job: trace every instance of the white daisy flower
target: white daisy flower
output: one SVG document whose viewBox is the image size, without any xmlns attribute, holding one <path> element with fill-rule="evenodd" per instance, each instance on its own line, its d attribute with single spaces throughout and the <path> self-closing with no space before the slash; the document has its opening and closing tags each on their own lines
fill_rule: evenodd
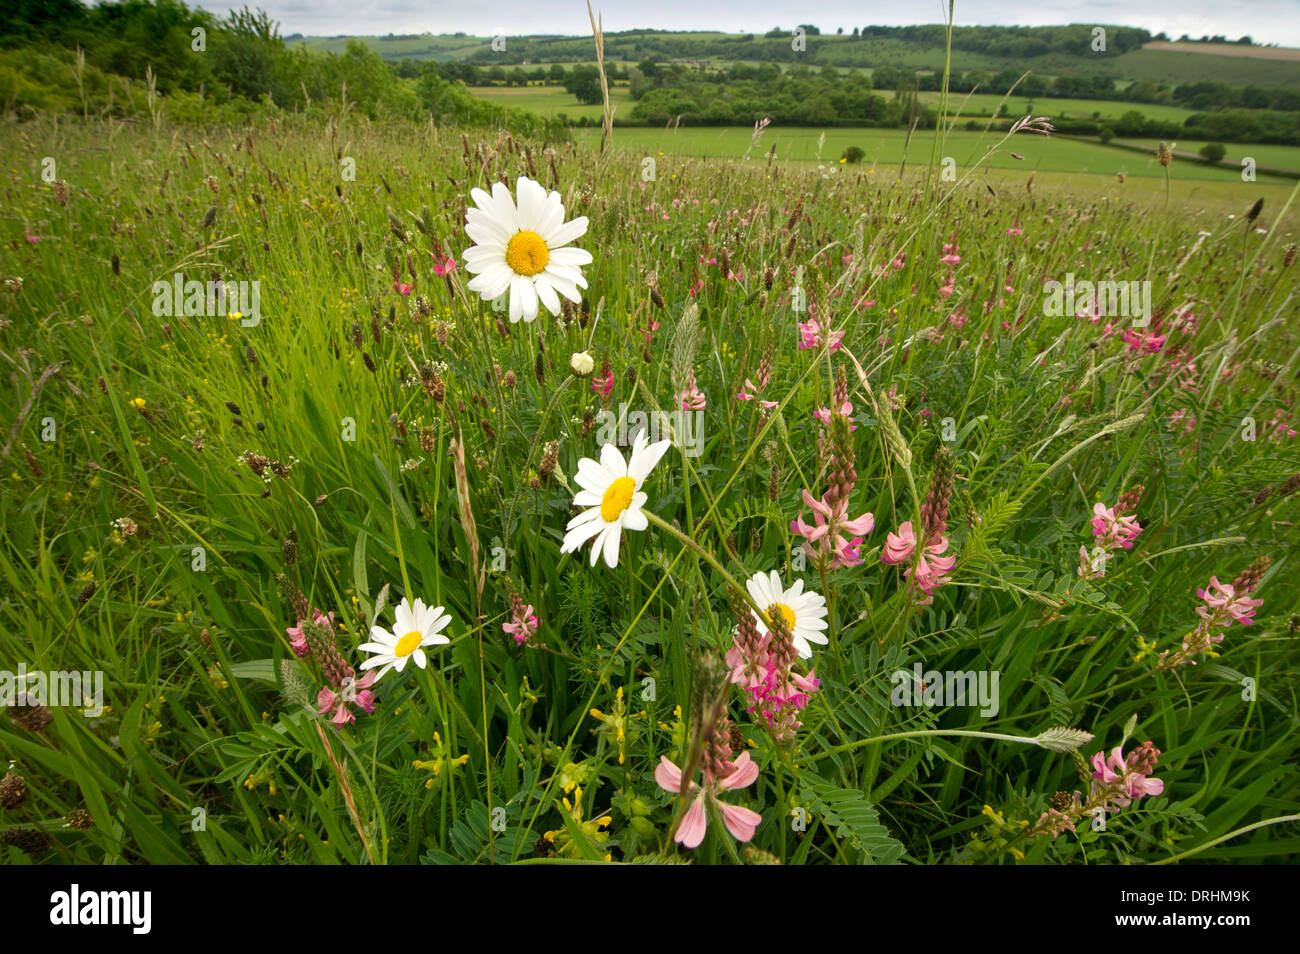
<svg viewBox="0 0 1300 954">
<path fill-rule="evenodd" d="M 803 592 L 803 580 L 797 580 L 789 589 L 785 589 L 777 572 L 766 573 L 758 572 L 747 581 L 746 587 L 751 597 L 769 619 L 776 613 L 780 614 L 792 635 L 792 641 L 800 657 L 805 659 L 813 656 L 810 643 L 827 644 L 828 638 L 823 632 L 828 628 L 826 602 L 822 595 L 813 591 Z M 767 635 L 767 619 L 755 615 L 760 634 Z"/>
<path fill-rule="evenodd" d="M 418 597 L 412 607 L 404 597 L 395 610 L 395 624 L 391 632 L 375 625 L 371 630 L 372 641 L 359 645 L 359 650 L 374 654 L 363 662 L 360 668 L 364 671 L 383 665 L 373 682 L 377 683 L 392 668 L 401 673 L 412 658 L 421 670 L 428 664 L 423 647 L 450 643 L 449 638 L 440 634 L 452 620 L 441 606 L 430 608 Z"/>
<path fill-rule="evenodd" d="M 579 267 L 593 262 L 590 251 L 566 246 L 587 232 L 588 220 L 584 215 L 566 223 L 560 193 L 546 192 L 538 182 L 520 176 L 516 186 L 517 206 L 506 185 L 494 182 L 491 195 L 481 189 L 470 190 L 477 207 L 466 211 L 466 233 L 475 244 L 462 254 L 473 277 L 467 287 L 489 302 L 509 293 L 509 321 L 535 321 L 541 301 L 554 316 L 561 312 L 560 294 L 577 304 L 582 300 L 578 289 L 588 287 Z"/>
<path fill-rule="evenodd" d="M 622 529 L 644 531 L 649 524 L 642 510 L 648 498 L 640 489 L 645 479 L 672 443 L 666 439 L 647 446 L 648 440 L 643 430 L 635 439 L 629 459 L 626 463 L 614 444 L 607 443 L 601 449 L 600 462 L 586 457 L 579 461 L 575 482 L 582 488 L 574 497 L 574 505 L 590 508 L 569 521 L 560 553 L 575 553 L 588 539 L 596 538 L 591 551 L 591 565 L 595 566 L 601 551 L 608 567 L 616 568 Z"/>
</svg>

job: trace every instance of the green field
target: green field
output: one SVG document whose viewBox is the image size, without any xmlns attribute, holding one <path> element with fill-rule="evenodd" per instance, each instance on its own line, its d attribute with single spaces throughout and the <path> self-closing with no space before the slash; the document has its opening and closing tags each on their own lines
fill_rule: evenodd
<svg viewBox="0 0 1300 954">
<path fill-rule="evenodd" d="M 1017 117 L 1027 112 L 1052 118 L 1091 118 L 1096 114 L 1105 119 L 1118 118 L 1130 111 L 1137 111 L 1149 119 L 1182 123 L 1195 111 L 1171 105 L 1086 99 L 1036 97 L 1032 98 L 1013 95 L 1006 98 L 1001 115 L 1005 117 Z M 971 94 L 955 93 L 949 95 L 949 113 L 963 116 L 990 116 L 1004 99 L 1002 95 L 976 92 Z M 937 107 L 940 97 L 939 92 L 920 92 L 917 97 L 925 104 Z"/>
<path fill-rule="evenodd" d="M 300 45 L 327 52 L 342 53 L 350 39 L 359 39 L 385 59 L 389 60 L 408 59 L 432 59 L 440 61 L 462 59 L 490 45 L 491 37 L 440 35 L 421 35 L 412 37 L 383 37 L 373 36 L 303 37 L 288 41 L 292 45 Z"/>
<path fill-rule="evenodd" d="M 1114 58 L 1117 75 L 1136 80 L 1164 81 L 1176 84 L 1209 80 L 1235 85 L 1252 85 L 1295 89 L 1300 82 L 1300 70 L 1295 62 L 1165 50 L 1139 49 Z"/>
<path fill-rule="evenodd" d="M 1138 104 L 1103 100 L 1012 97 L 1006 98 L 1001 115 L 1008 118 L 1023 115 L 1032 105 L 1034 114 L 1055 117 L 1091 118 L 1097 112 L 1104 118 L 1117 118 L 1135 109 L 1148 118 L 1181 123 L 1194 112 L 1186 108 L 1157 104 Z M 486 86 L 469 87 L 475 94 L 502 104 L 519 106 L 544 115 L 565 114 L 572 118 L 587 116 L 597 119 L 601 114 L 601 106 L 584 106 L 559 85 L 532 85 L 525 87 Z M 950 95 L 950 113 L 965 118 L 989 117 L 1004 100 L 1003 95 L 974 93 Z M 616 84 L 611 90 L 621 120 L 628 118 L 634 105 L 625 84 Z M 936 92 L 921 92 L 918 97 L 927 105 L 938 106 L 940 94 Z M 890 99 L 894 93 L 890 91 L 882 91 L 878 94 Z"/>
<path fill-rule="evenodd" d="M 814 161 L 834 166 L 846 147 L 857 146 L 867 152 L 860 169 L 892 174 L 905 159 L 912 164 L 926 164 L 930 157 L 933 132 L 916 132 L 908 145 L 906 130 L 871 128 L 844 129 L 768 128 L 750 158 L 762 160 L 775 145 L 777 160 Z M 1110 176 L 1120 172 L 1134 176 L 1164 176 L 1163 168 L 1139 155 L 1089 142 L 1056 137 L 1047 138 L 1021 134 L 990 160 L 993 168 L 1064 173 L 1087 173 Z M 740 157 L 750 145 L 751 130 L 732 127 L 695 127 L 674 129 L 616 128 L 616 147 L 672 156 Z M 985 153 L 997 137 L 958 129 L 950 134 L 942 154 L 954 158 L 959 176 L 971 164 L 983 165 Z M 1239 181 L 1239 171 L 1179 161 L 1174 168 L 1175 178 L 1229 182 Z M 577 137 L 586 140 L 599 137 L 599 130 L 575 130 Z M 1012 151 L 1025 158 L 1014 159 Z"/>
<path fill-rule="evenodd" d="M 1226 154 L 1224 162 L 1239 166 L 1241 157 L 1253 157 L 1259 165 L 1300 171 L 1300 147 L 1280 145 L 1225 143 Z M 1148 150 L 1150 163 L 1155 164 L 1154 153 L 1159 141 L 1149 140 L 1117 140 L 1113 142 L 1139 147 Z M 1205 140 L 1188 140 L 1178 139 L 1173 144 L 1177 150 L 1198 153 L 1201 148 L 1207 144 Z M 1134 155 L 1133 159 L 1145 163 L 1144 157 Z"/>
<path fill-rule="evenodd" d="M 599 120 L 604 112 L 601 105 L 584 105 L 561 86 L 546 85 L 521 87 L 483 86 L 470 87 L 470 91 L 479 96 L 504 106 L 513 106 L 523 108 L 544 116 L 557 116 L 562 114 L 573 120 L 584 118 Z M 616 120 L 629 119 L 634 103 L 630 97 L 626 86 L 611 86 L 611 98 L 616 109 Z"/>
</svg>

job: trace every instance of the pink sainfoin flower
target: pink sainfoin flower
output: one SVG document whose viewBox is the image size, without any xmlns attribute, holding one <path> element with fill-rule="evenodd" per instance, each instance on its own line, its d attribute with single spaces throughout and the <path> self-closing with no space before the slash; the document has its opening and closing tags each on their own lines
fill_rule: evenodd
<svg viewBox="0 0 1300 954">
<path fill-rule="evenodd" d="M 805 489 L 802 494 L 804 503 L 812 509 L 814 524 L 804 523 L 802 512 L 791 523 L 792 532 L 799 535 L 813 548 L 816 558 L 823 561 L 831 569 L 855 566 L 861 563 L 859 548 L 863 537 L 874 528 L 874 517 L 869 511 L 855 518 L 849 518 L 849 500 L 856 483 L 856 466 L 850 417 L 852 406 L 849 402 L 846 372 L 842 364 L 837 370 L 832 399 L 833 410 L 821 409 L 817 416 L 827 425 L 823 435 L 824 445 L 829 448 L 830 462 L 827 491 L 819 501 Z"/>
<path fill-rule="evenodd" d="M 738 624 L 725 660 L 730 669 L 729 682 L 741 687 L 751 701 L 747 711 L 758 723 L 766 725 L 778 741 L 790 741 L 801 726 L 796 714 L 806 707 L 810 696 L 819 689 L 820 681 L 812 669 L 806 676 L 796 671 L 798 652 L 786 626 L 774 624 L 760 632 L 756 618 L 746 603 L 733 594 L 731 607 Z"/>
<path fill-rule="evenodd" d="M 409 296 L 413 290 L 415 286 L 412 284 L 403 283 L 396 279 L 393 283 L 393 289 L 404 296 Z"/>
<path fill-rule="evenodd" d="M 791 522 L 791 530 L 812 545 L 820 556 L 827 558 L 829 568 L 851 567 L 862 563 L 859 551 L 863 536 L 874 530 L 874 517 L 869 511 L 852 520 L 848 516 L 848 499 L 836 499 L 833 504 L 814 498 L 805 488 L 802 492 L 804 503 L 812 509 L 814 523 L 810 525 L 803 521 L 801 509 L 799 516 Z"/>
<path fill-rule="evenodd" d="M 1169 423 L 1174 426 L 1183 425 L 1183 432 L 1190 434 L 1194 430 L 1197 418 L 1189 412 L 1187 408 L 1179 408 L 1168 416 Z"/>
<path fill-rule="evenodd" d="M 309 648 L 304 628 L 306 620 L 299 619 L 296 626 L 285 629 L 296 655 L 302 657 L 308 655 Z M 330 612 L 327 616 L 318 610 L 313 608 L 310 615 L 310 621 L 315 624 L 326 628 L 333 632 L 334 613 Z"/>
<path fill-rule="evenodd" d="M 1262 599 L 1250 599 L 1244 595 L 1236 595 L 1236 585 L 1220 583 L 1216 576 L 1212 576 L 1208 589 L 1197 589 L 1197 596 L 1206 602 L 1206 606 L 1196 608 L 1196 613 L 1204 619 L 1211 620 L 1218 626 L 1228 627 L 1233 620 L 1247 626 L 1251 623 L 1258 606 L 1262 605 Z"/>
<path fill-rule="evenodd" d="M 354 706 L 369 714 L 375 712 L 374 693 L 369 688 L 373 683 L 377 674 L 373 669 L 359 679 L 352 675 L 343 678 L 337 692 L 328 687 L 322 687 L 318 693 L 317 702 L 317 713 L 323 715 L 333 711 L 332 721 L 337 727 L 355 722 L 355 716 L 352 710 Z"/>
<path fill-rule="evenodd" d="M 761 406 L 768 409 L 779 406 L 779 402 L 762 399 L 757 396 L 760 389 L 753 381 L 747 378 L 742 388 L 736 395 L 737 400 L 744 401 L 758 400 Z M 754 393 L 749 393 L 749 389 L 753 389 Z"/>
<path fill-rule="evenodd" d="M 435 262 L 432 267 L 434 274 L 440 277 L 442 277 L 456 270 L 457 266 L 454 258 L 446 257 L 441 263 Z"/>
<path fill-rule="evenodd" d="M 604 361 L 599 375 L 594 377 L 589 389 L 601 396 L 602 400 L 608 401 L 612 392 L 614 381 L 614 375 L 608 361 Z"/>
<path fill-rule="evenodd" d="M 841 342 L 844 331 L 829 331 L 821 326 L 817 319 L 810 317 L 807 322 L 799 323 L 798 327 L 801 337 L 799 348 L 803 350 L 824 348 L 829 340 L 829 349 L 832 353 L 841 347 Z"/>
<path fill-rule="evenodd" d="M 915 573 L 915 582 L 924 595 L 918 602 L 919 605 L 929 605 L 932 601 L 933 590 L 949 581 L 947 575 L 955 566 L 955 555 L 942 556 L 948 547 L 947 536 L 942 535 L 935 537 L 927 535 L 927 543 L 913 567 L 909 566 L 904 577 L 911 578 Z M 881 555 L 882 562 L 893 565 L 910 561 L 917 549 L 918 541 L 911 522 L 907 521 L 900 525 L 898 534 L 888 533 Z"/>
<path fill-rule="evenodd" d="M 1166 340 L 1167 336 L 1141 330 L 1127 329 L 1120 335 L 1130 351 L 1139 353 L 1154 354 L 1160 352 Z"/>
<path fill-rule="evenodd" d="M 1114 748 L 1107 757 L 1105 751 L 1094 754 L 1090 761 L 1092 769 L 1090 791 L 1085 801 L 1080 792 L 1058 792 L 1053 798 L 1049 809 L 1028 832 L 1030 836 L 1049 833 L 1054 840 L 1063 831 L 1075 831 L 1075 823 L 1099 810 L 1109 813 L 1121 810 L 1140 798 L 1164 794 L 1164 780 L 1152 777 L 1160 752 L 1151 741 L 1147 741 L 1124 757 L 1121 745 Z"/>
<path fill-rule="evenodd" d="M 686 378 L 681 389 L 677 392 L 676 401 L 679 408 L 684 411 L 691 410 L 704 410 L 707 406 L 707 398 L 698 386 L 694 372 L 691 368 L 687 373 Z"/>
<path fill-rule="evenodd" d="M 511 621 L 502 624 L 503 631 L 512 636 L 518 645 L 524 645 L 530 643 L 537 632 L 540 622 L 539 618 L 535 615 L 531 604 L 524 604 L 520 595 L 512 587 L 510 595 L 511 612 L 512 616 Z"/>
<path fill-rule="evenodd" d="M 838 408 L 833 410 L 830 408 L 820 407 L 812 412 L 812 416 L 824 425 L 830 426 L 836 415 L 839 415 L 851 419 L 854 410 L 851 402 L 846 401 Z M 857 429 L 856 425 L 850 425 L 851 432 Z"/>
<path fill-rule="evenodd" d="M 1223 641 L 1224 634 L 1215 630 L 1230 628 L 1234 621 L 1246 626 L 1253 622 L 1256 609 L 1263 604 L 1263 599 L 1250 599 L 1248 595 L 1257 587 L 1271 563 L 1271 558 L 1264 556 L 1257 559 L 1230 584 L 1223 584 L 1213 575 L 1207 588 L 1197 589 L 1197 595 L 1206 604 L 1195 608 L 1200 620 L 1194 630 L 1183 638 L 1181 647 L 1175 651 L 1165 650 L 1159 657 L 1158 670 L 1172 669 L 1181 665 L 1195 665 L 1195 657 L 1204 654 L 1215 657 L 1214 645 Z"/>
<path fill-rule="evenodd" d="M 1105 577 L 1105 563 L 1112 559 L 1111 552 L 1120 549 L 1131 549 L 1143 529 L 1134 516 L 1129 515 L 1137 509 L 1144 491 L 1144 486 L 1139 483 L 1122 495 L 1113 508 L 1109 508 L 1099 501 L 1095 504 L 1090 524 L 1094 542 L 1092 550 L 1081 546 L 1078 576 L 1090 580 Z"/>
<path fill-rule="evenodd" d="M 377 674 L 371 671 L 358 680 L 354 669 L 339 653 L 336 635 L 332 626 L 333 614 L 325 615 L 314 609 L 309 620 L 300 619 L 297 627 L 287 630 L 295 650 L 299 656 L 310 656 L 319 664 L 327 685 L 319 690 L 317 698 L 317 712 L 321 715 L 333 713 L 331 721 L 338 727 L 355 721 L 353 706 L 369 713 L 374 711 L 374 697 L 370 689 Z"/>
<path fill-rule="evenodd" d="M 1108 811 L 1116 811 L 1145 796 L 1157 796 L 1164 792 L 1163 780 L 1150 777 L 1160 754 L 1151 741 L 1147 741 L 1124 757 L 1121 746 L 1114 747 L 1108 758 L 1100 751 L 1091 758 L 1093 782 L 1087 805 L 1092 809 L 1101 807 Z"/>
<path fill-rule="evenodd" d="M 904 576 L 921 591 L 917 605 L 930 605 L 933 601 L 933 591 L 951 580 L 948 575 L 955 568 L 956 554 L 944 555 L 949 545 L 946 519 L 954 487 L 955 471 L 950 451 L 942 447 L 936 457 L 936 466 L 927 497 L 921 508 L 921 534 L 917 534 L 911 521 L 901 523 L 898 534 L 888 533 L 881 554 L 882 563 L 896 565 L 915 560 L 906 570 Z"/>
<path fill-rule="evenodd" d="M 1018 219 L 1012 226 L 1007 229 L 1006 234 L 1010 236 L 1019 236 L 1023 235 L 1023 229 Z"/>
<path fill-rule="evenodd" d="M 1122 500 L 1116 508 L 1108 508 L 1100 502 L 1094 504 L 1094 514 L 1091 523 L 1095 543 L 1109 549 L 1132 549 L 1135 539 L 1143 530 L 1135 517 L 1126 515 L 1118 509 L 1124 505 Z"/>
<path fill-rule="evenodd" d="M 702 843 L 707 831 L 707 803 L 712 803 L 717 808 L 728 831 L 736 840 L 746 843 L 752 840 L 757 826 L 762 820 L 762 815 L 748 808 L 723 802 L 717 796 L 722 792 L 741 789 L 753 784 L 758 775 L 758 766 L 753 762 L 749 752 L 742 752 L 734 762 L 724 762 L 722 772 L 705 765 L 703 786 L 691 781 L 686 781 L 687 798 L 691 801 L 674 835 L 674 841 L 689 849 L 694 849 Z M 666 756 L 661 756 L 661 761 L 655 771 L 655 779 L 663 790 L 674 793 L 681 792 L 683 784 L 682 770 Z"/>
<path fill-rule="evenodd" d="M 898 534 L 887 532 L 886 541 L 881 553 L 881 562 L 890 565 L 898 565 L 910 559 L 915 549 L 917 541 L 911 521 L 907 521 L 900 525 Z"/>
<path fill-rule="evenodd" d="M 954 266 L 960 263 L 962 259 L 958 252 L 958 246 L 954 243 L 945 243 L 942 247 L 943 255 L 939 261 L 943 264 L 950 266 Z"/>
</svg>

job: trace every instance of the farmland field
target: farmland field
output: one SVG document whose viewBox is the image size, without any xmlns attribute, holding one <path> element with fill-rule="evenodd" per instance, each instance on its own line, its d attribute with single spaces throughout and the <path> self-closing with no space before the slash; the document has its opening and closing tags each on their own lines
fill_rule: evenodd
<svg viewBox="0 0 1300 954">
<path fill-rule="evenodd" d="M 1117 118 L 1130 110 L 1137 110 L 1149 118 L 1164 121 L 1183 122 L 1193 111 L 1185 108 L 1155 104 L 1138 104 L 1112 101 L 1038 97 L 1032 100 L 1025 97 L 1007 97 L 1001 115 L 1013 118 L 1024 114 L 1032 103 L 1036 116 L 1087 118 L 1098 112 L 1102 118 Z M 596 120 L 602 114 L 600 105 L 585 106 L 559 86 L 539 85 L 525 87 L 483 86 L 469 87 L 474 94 L 505 105 L 517 105 L 545 115 L 567 114 L 570 118 L 588 117 Z M 1000 95 L 977 93 L 968 95 L 955 93 L 950 95 L 950 110 L 955 116 L 961 108 L 960 118 L 988 117 L 1004 101 Z M 634 104 L 624 83 L 611 89 L 620 120 L 629 118 Z M 928 105 L 937 106 L 941 95 L 936 92 L 921 92 L 918 98 Z M 893 96 L 889 90 L 880 95 Z"/>
<path fill-rule="evenodd" d="M 582 119 L 599 120 L 604 110 L 600 104 L 584 105 L 560 86 L 537 86 L 517 87 L 481 86 L 469 88 L 474 94 L 504 106 L 515 106 L 548 116 L 563 114 L 573 120 Z M 629 116 L 634 105 L 625 86 L 611 86 L 611 99 L 616 109 L 616 119 L 623 119 Z"/>
<path fill-rule="evenodd" d="M 1006 98 L 1001 116 L 1015 118 L 1031 111 L 1035 114 L 1053 117 L 1091 118 L 1098 113 L 1102 119 L 1117 118 L 1130 111 L 1137 111 L 1149 119 L 1181 123 L 1195 111 L 1171 105 L 1098 100 L 1044 97 L 1030 98 L 1014 95 Z M 1003 96 L 976 92 L 971 94 L 951 93 L 949 97 L 949 112 L 955 116 L 960 109 L 960 117 L 990 116 L 1003 100 Z M 928 105 L 937 107 L 940 97 L 939 92 L 921 92 L 918 98 Z"/>
<path fill-rule="evenodd" d="M 759 145 L 751 151 L 751 159 L 763 159 L 775 145 L 777 159 L 835 164 L 846 147 L 857 146 L 865 151 L 864 170 L 878 165 L 882 172 L 897 168 L 906 156 L 911 164 L 928 164 L 934 131 L 916 131 L 908 145 L 906 130 L 870 128 L 856 129 L 835 128 L 826 130 L 768 127 Z M 1117 173 L 1164 178 L 1164 169 L 1142 155 L 1105 147 L 1098 143 L 1055 137 L 1019 137 L 1014 151 L 1024 159 L 1015 159 L 1007 149 L 992 157 L 993 166 L 1004 169 L 1113 176 Z M 651 154 L 740 157 L 750 145 L 753 130 L 727 127 L 700 127 L 665 130 L 634 127 L 615 129 L 615 146 Z M 980 165 L 989 146 L 995 141 L 994 135 L 957 129 L 949 134 L 943 155 L 951 155 L 960 169 L 972 164 Z M 1195 162 L 1179 162 L 1174 168 L 1175 178 L 1241 184 L 1239 170 L 1211 167 Z M 1295 164 L 1297 149 L 1277 151 L 1261 146 L 1259 155 Z M 599 130 L 574 130 L 581 141 L 599 140 Z"/>
<path fill-rule="evenodd" d="M 1300 147 L 1266 144 L 1251 144 L 1227 143 L 1223 144 L 1226 151 L 1224 162 L 1239 166 L 1241 158 L 1248 156 L 1253 157 L 1259 165 L 1291 170 L 1300 172 Z M 1173 144 L 1177 150 L 1198 153 L 1207 143 L 1203 140 L 1190 140 L 1176 139 Z M 1148 140 L 1116 139 L 1115 142 L 1138 147 L 1146 150 L 1154 163 L 1154 154 L 1157 142 Z M 1143 157 L 1135 157 L 1141 161 Z"/>
</svg>

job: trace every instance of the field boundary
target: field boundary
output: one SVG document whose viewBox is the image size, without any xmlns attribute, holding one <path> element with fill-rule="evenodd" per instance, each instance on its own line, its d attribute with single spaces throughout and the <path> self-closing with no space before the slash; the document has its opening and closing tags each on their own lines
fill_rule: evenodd
<svg viewBox="0 0 1300 954">
<path fill-rule="evenodd" d="M 1149 156 L 1153 156 L 1155 151 L 1151 148 L 1116 142 L 1104 142 L 1098 138 L 1057 133 L 1058 138 L 1090 143 L 1106 147 Z M 1238 167 L 1226 160 L 1214 163 L 1210 163 L 1196 153 L 1185 150 L 1174 149 L 1173 154 L 1175 159 L 1207 166 L 1211 166 L 1230 170 Z M 1257 164 L 1255 168 L 1257 173 L 1293 180 L 1300 179 L 1300 171 L 1286 169 L 1279 167 Z"/>
</svg>

